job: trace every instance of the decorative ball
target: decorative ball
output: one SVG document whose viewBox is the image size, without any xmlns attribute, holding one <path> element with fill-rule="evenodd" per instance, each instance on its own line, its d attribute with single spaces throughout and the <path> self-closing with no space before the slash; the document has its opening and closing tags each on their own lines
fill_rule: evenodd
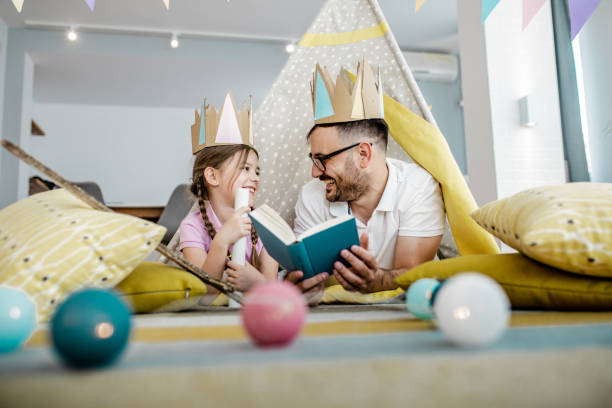
<svg viewBox="0 0 612 408">
<path fill-rule="evenodd" d="M 130 311 L 124 302 L 111 291 L 99 289 L 84 289 L 73 294 L 63 303 L 59 306 L 52 319 L 51 326 L 51 333 L 54 349 L 67 365 L 81 368 L 94 367 L 110 364 L 119 356 L 126 346 L 131 328 Z"/>
<path fill-rule="evenodd" d="M 31 335 L 36 325 L 36 309 L 34 304 L 24 292 L 18 289 L 2 286 L 0 289 L 0 353 L 5 352 L 10 352 L 20 347 Z"/>
<path fill-rule="evenodd" d="M 428 278 L 420 279 L 413 283 L 408 289 L 406 296 L 406 303 L 409 311 L 418 318 L 428 320 L 433 318 L 434 316 L 432 309 L 432 300 L 434 294 L 440 285 L 440 282 L 434 279 Z"/>
<path fill-rule="evenodd" d="M 493 279 L 478 273 L 470 272 L 456 275 L 443 283 L 436 294 L 433 308 L 438 325 L 445 336 L 451 342 L 461 346 L 470 347 L 487 345 L 499 340 L 508 324 L 510 306 L 509 301 L 504 291 Z"/>
<path fill-rule="evenodd" d="M 299 290 L 292 284 L 282 281 L 274 281 L 259 284 L 249 291 L 245 297 L 241 310 L 241 314 L 244 327 L 251 338 L 258 346 L 267 347 L 282 347 L 291 344 L 298 334 L 305 320 L 307 312 L 307 305 Z"/>
</svg>

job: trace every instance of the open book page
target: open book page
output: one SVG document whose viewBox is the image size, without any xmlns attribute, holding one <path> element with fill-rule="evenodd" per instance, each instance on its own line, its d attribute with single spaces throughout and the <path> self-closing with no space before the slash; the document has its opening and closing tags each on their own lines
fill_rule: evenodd
<svg viewBox="0 0 612 408">
<path fill-rule="evenodd" d="M 330 219 L 309 229 L 305 231 L 299 236 L 298 241 L 300 241 L 305 238 L 332 227 L 333 226 L 344 222 L 349 219 L 354 218 L 351 214 L 347 214 L 342 216 Z"/>
<path fill-rule="evenodd" d="M 276 236 L 287 245 L 293 244 L 296 240 L 295 234 L 291 228 L 274 209 L 264 204 L 250 213 L 250 215 L 264 225 Z"/>
</svg>

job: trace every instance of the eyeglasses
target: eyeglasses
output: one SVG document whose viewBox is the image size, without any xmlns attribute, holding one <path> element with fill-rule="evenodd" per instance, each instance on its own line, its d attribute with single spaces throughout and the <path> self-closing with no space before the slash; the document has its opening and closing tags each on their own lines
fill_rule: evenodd
<svg viewBox="0 0 612 408">
<path fill-rule="evenodd" d="M 309 153 L 309 157 L 313 163 L 319 170 L 323 172 L 326 170 L 325 161 L 341 153 L 357 146 L 362 142 L 359 142 L 348 146 L 332 152 L 325 155 L 312 155 L 312 153 Z M 373 143 L 368 143 L 371 145 Z"/>
</svg>

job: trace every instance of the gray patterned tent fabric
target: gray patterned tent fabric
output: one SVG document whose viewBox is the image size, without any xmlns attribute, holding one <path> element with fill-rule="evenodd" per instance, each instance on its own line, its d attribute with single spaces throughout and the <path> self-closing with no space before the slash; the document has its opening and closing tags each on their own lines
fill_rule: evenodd
<svg viewBox="0 0 612 408">
<path fill-rule="evenodd" d="M 305 138 L 313 123 L 313 114 L 310 87 L 315 64 L 326 65 L 333 79 L 343 67 L 355 72 L 358 61 L 365 57 L 375 71 L 380 66 L 384 92 L 429 121 L 435 123 L 391 32 L 387 31 L 384 35 L 360 41 L 324 46 L 305 46 L 303 40 L 290 57 L 270 90 L 254 114 L 255 145 L 260 153 L 260 165 L 262 169 L 262 183 L 257 198 L 258 204 L 265 203 L 277 210 L 292 226 L 295 202 L 301 186 L 311 179 L 311 164 L 307 156 L 309 150 Z M 305 37 L 312 35 L 355 32 L 362 33 L 366 30 L 378 27 L 388 27 L 376 0 L 329 0 L 322 8 Z M 407 161 L 412 160 L 390 137 L 388 156 Z"/>
<path fill-rule="evenodd" d="M 357 63 L 365 57 L 375 71 L 380 68 L 384 92 L 434 125 L 435 121 L 401 52 L 376 0 L 328 0 L 324 5 L 293 54 L 289 58 L 270 90 L 253 115 L 254 138 L 256 147 L 259 152 L 262 173 L 261 186 L 256 198 L 256 206 L 265 203 L 275 209 L 289 224 L 293 225 L 295 203 L 301 187 L 311 179 L 311 163 L 308 157 L 309 148 L 305 138 L 313 123 L 313 111 L 311 99 L 310 83 L 316 62 L 326 67 L 334 80 L 342 67 L 355 72 Z M 458 252 L 447 222 L 447 229 L 438 253 L 441 258 L 457 256 Z M 393 139 L 389 137 L 388 156 L 406 161 L 413 161 Z M 327 37 L 339 34 L 333 40 L 337 45 L 318 45 L 308 44 L 307 37 Z M 176 235 L 170 244 L 171 249 L 175 249 L 178 239 Z M 359 38 L 371 37 L 354 41 Z"/>
</svg>

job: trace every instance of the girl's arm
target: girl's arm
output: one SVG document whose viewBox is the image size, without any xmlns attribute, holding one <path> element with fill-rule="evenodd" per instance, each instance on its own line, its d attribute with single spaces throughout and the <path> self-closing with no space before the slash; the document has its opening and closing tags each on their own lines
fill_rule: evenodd
<svg viewBox="0 0 612 408">
<path fill-rule="evenodd" d="M 278 269 L 279 265 L 268 253 L 264 247 L 259 254 L 260 258 L 260 263 L 259 267 L 260 271 L 266 280 L 278 280 Z"/>
<path fill-rule="evenodd" d="M 182 249 L 183 255 L 185 259 L 197 266 L 201 269 L 206 272 L 214 278 L 221 279 L 225 266 L 228 249 L 228 244 L 224 242 L 222 238 L 215 237 L 212 242 L 208 253 L 203 249 L 195 247 L 186 247 Z"/>
<path fill-rule="evenodd" d="M 202 264 L 202 269 L 213 277 L 218 279 L 222 278 L 226 263 L 229 245 L 218 233 L 212 241 L 208 254 L 205 255 L 205 260 Z"/>
<path fill-rule="evenodd" d="M 201 269 L 203 264 L 206 259 L 206 252 L 200 248 L 195 248 L 187 247 L 182 249 L 183 257 L 188 261 L 195 265 Z"/>
<path fill-rule="evenodd" d="M 227 251 L 228 246 L 216 241 L 220 241 L 215 238 L 212 242 L 208 254 L 202 248 L 183 248 L 182 252 L 185 259 L 197 266 L 214 278 L 221 279 L 224 271 Z M 214 293 L 218 291 L 214 288 L 207 285 L 208 293 Z"/>
<path fill-rule="evenodd" d="M 207 237 L 194 214 L 190 214 L 181 222 L 180 229 L 180 245 L 185 259 L 203 270 L 213 277 L 219 278 L 224 270 L 213 267 L 216 257 L 215 250 L 211 251 L 212 258 L 208 256 L 206 249 L 206 243 Z M 217 240 L 214 239 L 211 243 L 211 250 Z M 220 242 L 216 242 L 217 247 Z"/>
</svg>

